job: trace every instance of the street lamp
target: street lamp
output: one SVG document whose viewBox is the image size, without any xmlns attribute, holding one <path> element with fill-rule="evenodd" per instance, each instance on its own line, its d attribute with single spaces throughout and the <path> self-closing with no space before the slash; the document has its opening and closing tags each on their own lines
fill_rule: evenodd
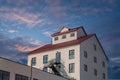
<svg viewBox="0 0 120 80">
<path fill-rule="evenodd" d="M 31 60 L 30 71 L 30 80 L 32 80 L 32 67 L 33 57 Z"/>
</svg>

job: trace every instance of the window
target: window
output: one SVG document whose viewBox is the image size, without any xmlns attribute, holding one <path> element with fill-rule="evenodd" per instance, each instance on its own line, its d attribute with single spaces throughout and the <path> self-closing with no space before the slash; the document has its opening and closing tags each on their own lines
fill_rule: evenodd
<svg viewBox="0 0 120 80">
<path fill-rule="evenodd" d="M 46 66 L 45 68 L 44 66 L 43 71 L 48 72 L 48 68 Z"/>
<path fill-rule="evenodd" d="M 94 55 L 94 62 L 97 63 L 97 59 Z"/>
<path fill-rule="evenodd" d="M 36 64 L 36 57 L 35 57 L 31 59 L 33 60 L 31 61 L 32 63 L 31 62 L 32 66 L 35 66 Z"/>
<path fill-rule="evenodd" d="M 94 69 L 94 75 L 97 76 L 97 71 L 98 70 Z"/>
<path fill-rule="evenodd" d="M 95 52 L 97 49 L 96 44 L 93 45 Z"/>
<path fill-rule="evenodd" d="M 75 35 L 75 33 L 70 33 L 70 37 L 74 37 Z"/>
<path fill-rule="evenodd" d="M 56 54 L 56 62 L 58 62 L 59 63 L 61 59 L 61 54 L 62 53 L 58 52 Z"/>
<path fill-rule="evenodd" d="M 66 37 L 65 33 L 63 36 L 62 34 L 62 39 L 65 39 Z"/>
<path fill-rule="evenodd" d="M 28 80 L 28 77 L 23 75 L 17 74 L 15 76 L 15 80 Z"/>
<path fill-rule="evenodd" d="M 75 51 L 73 50 L 69 50 L 69 59 L 74 59 L 75 55 Z"/>
<path fill-rule="evenodd" d="M 54 39 L 56 42 L 58 40 L 58 36 L 57 35 Z"/>
<path fill-rule="evenodd" d="M 48 63 L 48 55 L 44 55 L 43 58 L 43 64 Z"/>
<path fill-rule="evenodd" d="M 70 63 L 69 66 L 69 73 L 73 73 L 75 70 L 75 64 L 74 63 Z"/>
<path fill-rule="evenodd" d="M 0 80 L 10 80 L 10 72 L 0 70 Z"/>
<path fill-rule="evenodd" d="M 87 58 L 87 51 L 84 51 L 84 57 Z"/>
<path fill-rule="evenodd" d="M 102 61 L 102 66 L 105 67 L 105 63 L 106 62 Z"/>
<path fill-rule="evenodd" d="M 103 75 L 103 79 L 107 78 L 105 77 L 105 73 L 101 74 Z"/>
<path fill-rule="evenodd" d="M 88 69 L 88 68 L 86 64 L 84 64 L 84 71 L 86 71 L 87 73 Z"/>
<path fill-rule="evenodd" d="M 33 80 L 37 80 L 39 79 L 33 78 Z"/>
</svg>

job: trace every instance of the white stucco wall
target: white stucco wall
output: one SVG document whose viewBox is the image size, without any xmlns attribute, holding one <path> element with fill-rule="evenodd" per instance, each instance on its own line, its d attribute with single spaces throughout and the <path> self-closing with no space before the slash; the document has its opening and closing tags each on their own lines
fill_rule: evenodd
<svg viewBox="0 0 120 80">
<path fill-rule="evenodd" d="M 79 68 L 80 62 L 79 64 L 80 56 L 79 58 L 80 54 L 80 45 L 79 44 L 77 45 L 66 47 L 61 48 L 53 50 L 40 53 L 28 55 L 28 65 L 30 65 L 30 60 L 34 57 L 38 58 L 37 59 L 37 65 L 34 67 L 42 69 L 44 65 L 43 62 L 43 57 L 44 55 L 48 55 L 48 60 L 55 59 L 57 51 L 60 52 L 61 52 L 61 58 L 63 62 L 64 60 L 64 63 L 65 69 L 68 75 L 75 78 L 76 80 L 80 80 L 80 75 L 79 77 L 80 71 L 80 66 Z M 69 70 L 69 64 L 71 63 L 75 63 L 75 72 L 74 73 L 70 73 L 68 72 Z M 73 59 L 69 59 L 69 50 L 71 50 L 74 49 L 75 51 L 75 58 Z"/>
<path fill-rule="evenodd" d="M 107 69 L 108 67 L 106 58 L 99 44 L 98 43 L 98 42 L 95 36 L 91 37 L 90 39 L 88 39 L 85 41 L 81 43 L 80 50 L 81 54 L 80 55 L 80 61 L 81 59 L 80 64 L 80 80 L 108 80 L 108 70 Z M 86 73 L 84 70 L 84 65 L 85 63 L 88 67 L 88 71 Z M 84 56 L 84 51 L 87 51 L 88 56 L 86 59 Z M 96 77 L 94 74 L 94 68 L 98 69 L 97 70 L 97 74 L 98 73 Z M 96 56 L 97 58 L 97 63 L 94 63 L 93 57 Z M 103 71 L 106 75 L 106 79 L 103 79 L 102 75 Z M 96 44 L 97 48 L 97 49 L 95 52 L 93 45 Z M 105 63 L 105 69 L 102 65 L 102 61 L 106 62 Z"/>
<path fill-rule="evenodd" d="M 0 70 L 1 70 L 5 71 L 10 72 L 10 80 L 15 80 L 15 74 L 19 74 L 30 77 L 30 67 L 28 66 L 17 63 L 3 58 L 0 58 Z M 67 79 L 57 76 L 53 74 L 48 73 L 38 69 L 34 68 L 32 68 L 32 78 L 35 78 L 39 80 L 67 80 Z"/>
<path fill-rule="evenodd" d="M 67 72 L 68 70 L 69 63 L 75 63 L 75 73 L 68 73 L 69 76 L 73 77 L 77 80 L 104 80 L 103 77 L 102 78 L 102 73 L 105 73 L 106 74 L 106 78 L 105 80 L 108 80 L 108 71 L 107 69 L 108 67 L 106 58 L 97 40 L 95 36 L 92 37 L 86 40 L 80 44 L 72 46 L 60 48 L 60 49 L 53 50 L 44 52 L 31 55 L 28 56 L 28 65 L 30 65 L 30 62 L 31 58 L 36 57 L 37 59 L 37 65 L 34 67 L 40 68 L 42 69 L 44 65 L 43 64 L 43 55 L 48 55 L 48 60 L 50 60 L 54 58 L 55 58 L 57 50 L 59 52 L 61 52 L 61 57 L 64 62 L 64 65 L 66 69 Z M 75 51 L 75 59 L 71 59 L 70 61 L 69 56 L 69 50 L 71 50 L 74 49 Z M 84 70 L 84 64 L 87 64 L 88 66 L 88 70 L 86 73 Z M 85 58 L 84 57 L 84 51 L 87 51 L 88 55 L 87 59 Z M 98 73 L 96 77 L 94 74 L 94 68 L 97 69 L 97 73 Z M 94 63 L 93 57 L 95 57 L 93 56 L 97 57 L 97 63 Z M 97 50 L 95 52 L 93 45 L 95 44 L 97 46 Z M 106 62 L 105 63 L 105 69 L 102 65 L 102 61 Z"/>
<path fill-rule="evenodd" d="M 65 27 L 59 32 L 65 32 L 69 30 L 67 27 Z"/>
<path fill-rule="evenodd" d="M 58 36 L 58 40 L 55 41 L 54 38 L 56 36 L 52 37 L 52 44 L 55 44 L 65 42 L 77 39 L 77 32 L 75 30 L 74 34 L 75 32 L 75 36 L 71 37 L 70 38 L 70 33 L 74 33 L 72 32 L 66 34 L 66 38 L 64 39 L 62 39 L 62 35 L 60 35 Z M 64 34 L 63 33 L 63 35 L 64 35 Z"/>
</svg>

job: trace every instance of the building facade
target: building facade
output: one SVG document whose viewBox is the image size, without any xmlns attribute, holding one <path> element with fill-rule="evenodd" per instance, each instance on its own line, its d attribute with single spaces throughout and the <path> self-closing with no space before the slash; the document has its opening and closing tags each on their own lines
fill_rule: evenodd
<svg viewBox="0 0 120 80">
<path fill-rule="evenodd" d="M 3 58 L 0 57 L 0 80 L 66 80 L 68 80 L 62 77 L 58 76 L 57 76 L 53 74 L 51 74 L 47 72 L 45 72 L 39 69 L 30 67 L 31 66 L 24 65 L 10 60 Z M 31 79 L 30 78 L 31 76 Z"/>
<path fill-rule="evenodd" d="M 97 37 L 95 34 L 90 34 L 88 35 L 85 31 L 83 27 L 79 27 L 70 29 L 71 28 L 65 27 L 64 27 L 58 31 L 58 32 L 51 35 L 52 39 L 52 43 L 51 44 L 47 44 L 29 53 L 28 54 L 28 65 L 31 65 L 32 63 L 32 66 L 39 69 L 43 69 L 44 71 L 58 75 L 72 80 L 108 80 L 108 73 L 107 66 L 108 68 L 107 61 L 108 59 Z"/>
</svg>

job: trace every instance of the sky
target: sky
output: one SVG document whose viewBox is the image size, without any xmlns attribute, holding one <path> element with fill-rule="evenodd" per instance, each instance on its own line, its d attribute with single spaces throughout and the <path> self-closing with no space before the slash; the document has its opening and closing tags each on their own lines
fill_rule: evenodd
<svg viewBox="0 0 120 80">
<path fill-rule="evenodd" d="M 27 53 L 45 44 L 50 43 L 51 43 L 51 34 L 56 32 L 60 30 L 63 26 L 66 26 L 70 28 L 76 28 L 74 27 L 84 26 L 85 29 L 88 34 L 96 33 L 109 59 L 108 65 L 109 64 L 108 70 L 109 76 L 109 80 L 113 80 L 117 79 L 120 80 L 120 75 L 119 77 L 120 71 L 120 0 L 0 0 L 0 56 L 6 58 L 22 63 L 26 63 L 27 57 Z"/>
</svg>

